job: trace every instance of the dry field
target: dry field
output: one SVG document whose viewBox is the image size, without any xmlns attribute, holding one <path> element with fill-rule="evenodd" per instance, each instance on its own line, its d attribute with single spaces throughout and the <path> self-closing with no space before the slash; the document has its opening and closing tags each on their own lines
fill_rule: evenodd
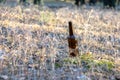
<svg viewBox="0 0 120 80">
<path fill-rule="evenodd" d="M 98 8 L 91 8 L 87 9 L 85 8 L 67 7 L 54 9 L 50 9 L 46 7 L 31 6 L 27 7 L 21 6 L 12 7 L 12 8 L 4 6 L 0 6 L 0 80 L 120 80 L 118 78 L 120 75 L 120 11 L 102 9 Z M 68 44 L 67 40 L 68 32 L 68 24 L 69 20 L 73 22 L 74 29 L 74 33 L 78 41 L 79 47 L 79 53 L 81 55 L 75 58 L 70 58 L 68 52 Z"/>
</svg>

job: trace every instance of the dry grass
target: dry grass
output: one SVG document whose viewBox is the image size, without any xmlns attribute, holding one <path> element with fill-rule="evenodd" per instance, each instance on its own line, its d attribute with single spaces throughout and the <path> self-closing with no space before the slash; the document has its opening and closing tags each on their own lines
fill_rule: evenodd
<svg viewBox="0 0 120 80">
<path fill-rule="evenodd" d="M 42 8 L 44 9 L 34 7 L 34 6 L 26 8 L 22 6 L 18 6 L 13 8 L 7 7 L 0 7 L 0 52 L 1 50 L 0 59 L 1 59 L 0 64 L 0 77 L 5 79 L 6 78 L 10 80 L 40 80 L 81 80 L 82 75 L 84 80 L 88 80 L 89 77 L 93 80 L 115 80 L 115 76 L 120 74 L 120 46 L 119 48 L 120 40 L 120 35 L 119 37 L 120 29 L 120 16 L 119 11 L 110 10 L 90 9 L 78 9 L 69 7 L 63 8 L 61 8 L 57 10 L 52 10 L 48 8 Z M 95 60 L 99 60 L 97 61 L 104 59 L 108 61 L 108 63 L 114 62 L 114 67 L 110 68 L 110 70 L 105 70 L 100 67 L 101 66 L 90 65 L 90 69 L 83 70 L 85 66 L 81 63 L 82 59 L 81 58 L 77 58 L 74 60 L 78 60 L 77 64 L 69 63 L 69 60 L 68 62 L 64 62 L 64 58 L 65 59 L 69 58 L 68 51 L 67 37 L 68 35 L 68 21 L 72 21 L 74 26 L 74 31 L 75 35 L 78 40 L 79 44 L 79 53 L 82 54 L 87 54 L 87 52 L 92 52 L 94 59 Z"/>
</svg>

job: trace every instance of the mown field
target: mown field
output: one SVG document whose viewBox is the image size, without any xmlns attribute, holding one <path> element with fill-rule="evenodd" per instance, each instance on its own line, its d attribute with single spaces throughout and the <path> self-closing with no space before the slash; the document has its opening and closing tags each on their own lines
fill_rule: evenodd
<svg viewBox="0 0 120 80">
<path fill-rule="evenodd" d="M 56 8 L 52 9 L 47 7 L 29 6 L 25 7 L 20 5 L 15 7 L 0 6 L 0 80 L 119 80 L 120 72 L 120 19 L 120 15 L 119 11 L 115 10 L 96 8 L 92 7 L 90 8 L 80 7 L 82 8 L 77 8 L 73 6 L 69 6 L 61 8 Z M 73 22 L 74 33 L 76 38 L 78 41 L 79 52 L 79 56 L 74 58 L 69 57 L 69 51 L 67 39 L 68 35 L 69 35 L 68 30 L 68 24 L 69 20 Z"/>
</svg>

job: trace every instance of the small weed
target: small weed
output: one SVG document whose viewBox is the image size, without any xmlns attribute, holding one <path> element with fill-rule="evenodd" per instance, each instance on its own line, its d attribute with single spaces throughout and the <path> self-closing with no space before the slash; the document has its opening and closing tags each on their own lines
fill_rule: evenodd
<svg viewBox="0 0 120 80">
<path fill-rule="evenodd" d="M 94 66 L 98 68 L 98 67 L 102 69 L 102 70 L 106 70 L 105 69 L 109 71 L 110 70 L 112 70 L 115 66 L 114 62 L 106 59 L 101 59 L 99 60 L 96 58 L 95 57 L 92 53 L 85 53 L 87 54 L 83 54 L 78 58 L 68 58 L 64 59 L 64 62 L 69 62 L 71 64 L 79 64 L 80 61 L 81 63 L 81 64 L 84 68 L 89 69 L 90 69 Z"/>
</svg>

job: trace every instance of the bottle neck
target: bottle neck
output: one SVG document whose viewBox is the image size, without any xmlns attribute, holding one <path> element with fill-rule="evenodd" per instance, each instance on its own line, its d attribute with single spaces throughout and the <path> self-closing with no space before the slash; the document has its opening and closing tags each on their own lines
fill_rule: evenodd
<svg viewBox="0 0 120 80">
<path fill-rule="evenodd" d="M 72 22 L 69 22 L 69 36 L 73 36 L 74 34 L 73 33 Z"/>
</svg>

